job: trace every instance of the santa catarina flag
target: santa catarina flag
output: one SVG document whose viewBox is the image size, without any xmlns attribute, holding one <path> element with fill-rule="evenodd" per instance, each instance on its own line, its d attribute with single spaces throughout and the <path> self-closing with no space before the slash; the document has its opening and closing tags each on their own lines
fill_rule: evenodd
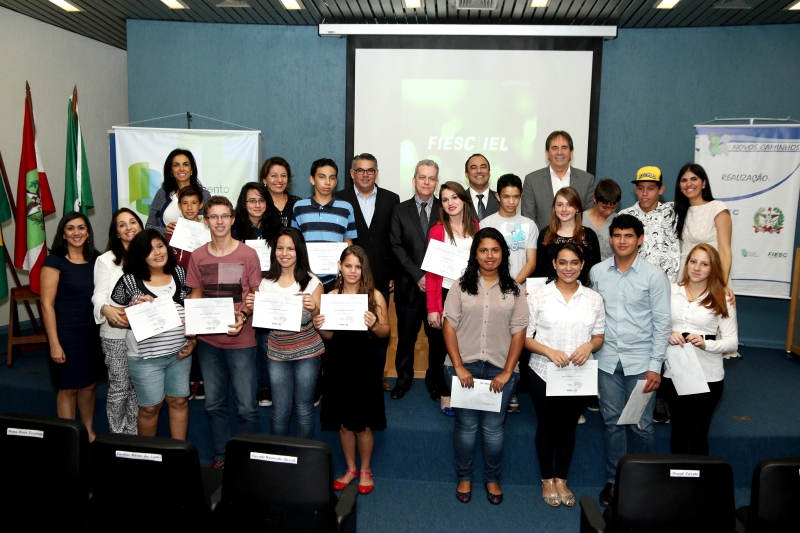
<svg viewBox="0 0 800 533">
<path fill-rule="evenodd" d="M 36 138 L 32 101 L 29 87 L 26 83 L 26 95 L 21 156 L 20 160 L 16 207 L 16 226 L 14 263 L 15 267 L 29 270 L 30 287 L 37 295 L 40 291 L 40 276 L 41 266 L 47 254 L 44 217 L 55 212 L 55 207 L 41 160 Z"/>
<path fill-rule="evenodd" d="M 78 111 L 77 87 L 68 102 L 68 114 L 66 156 L 64 214 L 74 211 L 79 211 L 88 217 L 88 209 L 94 207 L 85 147 L 83 140 Z"/>
</svg>

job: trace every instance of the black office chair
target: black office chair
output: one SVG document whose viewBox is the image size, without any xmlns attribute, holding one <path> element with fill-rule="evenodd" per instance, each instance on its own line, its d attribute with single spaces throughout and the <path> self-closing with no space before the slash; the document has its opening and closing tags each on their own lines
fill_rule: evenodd
<svg viewBox="0 0 800 533">
<path fill-rule="evenodd" d="M 700 456 L 647 454 L 630 454 L 623 457 L 617 466 L 615 496 L 611 504 L 602 516 L 596 502 L 587 496 L 581 497 L 581 533 L 621 532 L 632 533 L 686 533 L 693 532 L 714 533 L 733 533 L 736 529 L 734 490 L 732 468 L 722 459 Z"/>
<path fill-rule="evenodd" d="M 65 524 L 76 526 L 85 525 L 89 498 L 89 451 L 88 432 L 82 423 L 72 420 L 41 416 L 11 413 L 0 416 L 0 456 L 6 461 L 0 471 L 0 504 L 3 508 L 1 522 L 3 530 L 61 527 Z"/>
<path fill-rule="evenodd" d="M 91 446 L 92 459 L 91 492 L 92 523 L 103 528 L 115 524 L 127 529 L 164 530 L 175 528 L 179 530 L 208 530 L 211 526 L 212 513 L 210 502 L 212 495 L 222 483 L 222 471 L 213 469 L 201 469 L 197 451 L 193 443 L 167 438 L 134 436 L 111 433 L 98 436 Z"/>
<path fill-rule="evenodd" d="M 272 532 L 313 533 L 337 531 L 355 532 L 356 528 L 355 504 L 358 493 L 354 485 L 347 486 L 338 499 L 333 491 L 333 461 L 330 447 L 318 441 L 266 435 L 239 435 L 229 441 L 227 445 L 221 499 L 215 510 L 216 525 L 231 529 L 246 526 L 248 530 Z"/>
<path fill-rule="evenodd" d="M 737 516 L 745 525 L 747 533 L 774 533 L 797 532 L 800 522 L 800 457 L 785 457 L 761 461 L 755 468 L 752 479 L 750 505 L 738 509 Z"/>
</svg>

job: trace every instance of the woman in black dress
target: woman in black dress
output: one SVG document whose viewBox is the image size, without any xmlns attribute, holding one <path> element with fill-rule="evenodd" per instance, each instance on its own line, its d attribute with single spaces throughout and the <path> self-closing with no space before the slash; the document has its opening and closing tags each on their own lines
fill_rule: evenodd
<svg viewBox="0 0 800 533">
<path fill-rule="evenodd" d="M 49 255 L 45 260 L 41 272 L 41 299 L 44 324 L 50 345 L 50 372 L 53 385 L 57 392 L 57 415 L 62 418 L 75 419 L 79 409 L 81 421 L 87 428 L 90 440 L 94 440 L 93 421 L 97 383 L 105 374 L 105 369 L 99 334 L 99 327 L 94 320 L 92 298 L 94 288 L 93 277 L 95 262 L 100 253 L 95 249 L 92 228 L 87 218 L 79 212 L 70 212 L 61 219 Z"/>
<path fill-rule="evenodd" d="M 374 443 L 373 430 L 380 431 L 386 427 L 382 381 L 383 370 L 377 338 L 387 338 L 390 332 L 386 302 L 380 292 L 375 289 L 366 253 L 360 246 L 350 246 L 342 252 L 338 265 L 339 271 L 335 288 L 330 294 L 368 294 L 368 309 L 363 316 L 367 331 L 319 331 L 322 338 L 326 340 L 326 352 L 323 358 L 323 367 L 325 374 L 321 423 L 323 430 L 339 431 L 340 441 L 347 465 L 347 472 L 334 482 L 334 490 L 342 490 L 355 479 L 359 479 L 358 489 L 360 494 L 369 494 L 375 488 L 370 464 Z M 320 314 L 314 318 L 314 325 L 319 330 L 325 322 L 325 317 Z M 356 471 L 356 447 L 361 458 L 361 469 Z"/>
</svg>

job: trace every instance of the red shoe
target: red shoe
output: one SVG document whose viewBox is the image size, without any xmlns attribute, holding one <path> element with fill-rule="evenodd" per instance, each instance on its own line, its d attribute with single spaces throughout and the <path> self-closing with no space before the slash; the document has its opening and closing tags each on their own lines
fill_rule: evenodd
<svg viewBox="0 0 800 533">
<path fill-rule="evenodd" d="M 334 480 L 333 487 L 335 491 L 341 491 L 356 479 L 355 477 L 354 479 L 353 479 L 346 483 L 338 481 L 339 480 Z M 358 472 L 357 472 L 346 470 L 346 474 L 350 474 L 354 476 L 358 476 Z"/>
<path fill-rule="evenodd" d="M 358 489 L 359 493 L 363 495 L 369 494 L 373 491 L 374 487 L 374 480 L 372 485 L 361 485 L 359 482 Z M 367 476 L 373 479 L 373 474 L 370 472 L 359 472 L 360 476 Z"/>
</svg>

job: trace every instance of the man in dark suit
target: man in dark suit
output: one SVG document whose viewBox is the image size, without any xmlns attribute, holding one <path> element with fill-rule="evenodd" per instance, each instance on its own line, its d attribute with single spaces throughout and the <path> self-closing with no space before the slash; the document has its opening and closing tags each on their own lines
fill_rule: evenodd
<svg viewBox="0 0 800 533">
<path fill-rule="evenodd" d="M 425 273 L 421 268 L 427 245 L 428 229 L 439 221 L 439 200 L 433 196 L 438 184 L 438 164 L 431 160 L 422 160 L 416 166 L 412 181 L 415 191 L 414 197 L 398 204 L 393 211 L 390 235 L 391 245 L 400 267 L 396 279 L 395 304 L 398 322 L 398 343 L 395 362 L 398 378 L 391 395 L 392 399 L 401 399 L 410 388 L 414 377 L 414 351 L 420 324 L 424 324 L 425 330 L 429 337 L 441 338 L 441 335 L 432 335 L 433 328 L 427 322 L 427 306 L 425 288 Z"/>
<path fill-rule="evenodd" d="M 353 243 L 363 248 L 368 257 L 375 287 L 380 291 L 388 305 L 390 292 L 394 291 L 396 260 L 389 241 L 390 228 L 393 210 L 399 203 L 399 197 L 396 193 L 380 188 L 375 184 L 379 174 L 377 159 L 371 154 L 363 153 L 354 157 L 350 172 L 353 182 L 352 186 L 336 193 L 337 198 L 352 204 L 358 236 Z M 381 343 L 381 355 L 385 363 L 386 351 L 388 339 Z M 391 390 L 389 385 L 384 377 L 384 390 Z"/>
<path fill-rule="evenodd" d="M 500 207 L 496 196 L 496 192 L 489 189 L 490 167 L 488 160 L 481 154 L 474 154 L 468 158 L 465 164 L 465 175 L 469 182 L 469 187 L 467 191 L 471 198 L 471 202 L 470 206 L 472 217 L 480 221 L 486 217 L 498 212 Z"/>
<path fill-rule="evenodd" d="M 556 192 L 563 187 L 571 187 L 577 190 L 583 202 L 583 210 L 586 211 L 594 205 L 593 198 L 595 187 L 595 179 L 593 175 L 570 166 L 574 149 L 572 137 L 566 131 L 554 131 L 546 138 L 546 157 L 550 164 L 546 167 L 532 172 L 525 176 L 521 203 L 523 216 L 532 219 L 540 230 L 549 225 L 554 197 Z"/>
</svg>

